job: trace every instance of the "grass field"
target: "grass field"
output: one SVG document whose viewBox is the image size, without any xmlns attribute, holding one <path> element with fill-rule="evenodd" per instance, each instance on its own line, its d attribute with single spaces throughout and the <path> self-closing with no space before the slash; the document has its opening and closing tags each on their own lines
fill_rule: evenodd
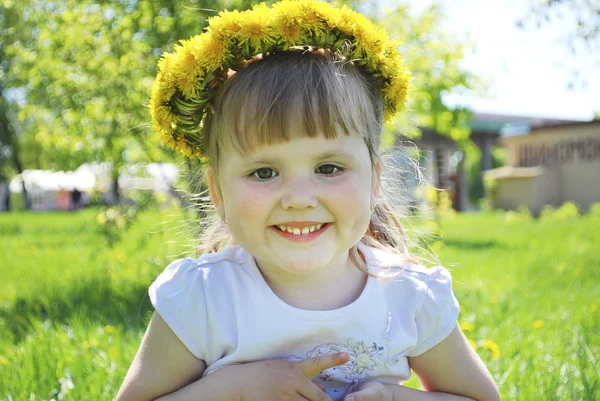
<svg viewBox="0 0 600 401">
<path fill-rule="evenodd" d="M 73 213 L 36 214 L 23 212 L 0 215 L 0 400 L 109 400 L 113 398 L 135 353 L 152 310 L 146 292 L 148 286 L 169 261 L 190 253 L 190 238 L 186 236 L 182 216 L 176 211 L 147 211 L 119 243 L 109 249 L 97 224 L 98 209 Z M 488 213 L 460 215 L 442 220 L 443 241 L 435 244 L 440 260 L 453 274 L 455 293 L 461 304 L 460 324 L 492 373 L 500 388 L 503 400 L 600 400 L 600 222 L 600 212 L 582 216 L 535 220 L 521 214 Z M 412 378 L 408 385 L 419 386 Z"/>
</svg>

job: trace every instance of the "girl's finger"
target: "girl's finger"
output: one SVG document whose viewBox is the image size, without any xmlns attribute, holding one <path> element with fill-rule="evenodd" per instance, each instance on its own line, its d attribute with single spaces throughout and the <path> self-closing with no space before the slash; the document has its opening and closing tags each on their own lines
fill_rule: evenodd
<svg viewBox="0 0 600 401">
<path fill-rule="evenodd" d="M 326 369 L 346 363 L 349 359 L 349 354 L 345 352 L 341 352 L 343 353 L 328 354 L 306 359 L 300 362 L 297 362 L 303 372 L 308 379 L 312 380 L 313 377 L 321 372 Z"/>
<path fill-rule="evenodd" d="M 317 387 L 318 387 L 323 391 L 325 392 L 326 391 L 326 387 L 323 385 L 317 385 Z"/>
</svg>

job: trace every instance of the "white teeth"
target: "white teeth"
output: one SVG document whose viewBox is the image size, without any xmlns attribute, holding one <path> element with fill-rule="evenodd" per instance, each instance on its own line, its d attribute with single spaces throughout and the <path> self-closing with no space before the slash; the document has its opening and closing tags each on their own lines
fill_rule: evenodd
<svg viewBox="0 0 600 401">
<path fill-rule="evenodd" d="M 282 231 L 286 232 L 286 231 L 295 235 L 305 235 L 320 229 L 324 224 L 316 224 L 318 225 L 309 226 L 302 228 L 303 229 L 297 228 L 288 227 L 281 225 L 276 226 Z"/>
</svg>

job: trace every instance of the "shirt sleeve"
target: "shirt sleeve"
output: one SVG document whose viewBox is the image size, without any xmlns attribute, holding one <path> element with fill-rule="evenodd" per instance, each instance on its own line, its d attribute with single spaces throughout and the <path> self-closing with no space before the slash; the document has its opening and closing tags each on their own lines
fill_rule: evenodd
<svg viewBox="0 0 600 401">
<path fill-rule="evenodd" d="M 416 315 L 417 337 L 417 344 L 406 354 L 411 357 L 417 356 L 427 351 L 439 343 L 449 335 L 455 329 L 459 311 L 459 304 L 452 291 L 452 279 L 448 270 L 442 267 L 438 266 L 428 270 L 427 275 L 427 286 L 425 292 L 422 306 Z"/>
<path fill-rule="evenodd" d="M 151 285 L 148 292 L 152 304 L 157 312 L 181 341 L 195 357 L 205 360 L 207 326 L 206 321 L 206 307 L 202 284 L 202 271 L 197 266 L 193 259 L 188 258 L 174 261 L 165 269 Z"/>
</svg>

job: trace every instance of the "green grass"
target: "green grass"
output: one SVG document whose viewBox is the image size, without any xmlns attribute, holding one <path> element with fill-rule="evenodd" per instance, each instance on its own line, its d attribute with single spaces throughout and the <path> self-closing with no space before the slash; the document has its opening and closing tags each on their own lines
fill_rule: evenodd
<svg viewBox="0 0 600 401">
<path fill-rule="evenodd" d="M 152 309 L 146 294 L 147 287 L 168 262 L 183 255 L 193 255 L 181 214 L 177 211 L 145 212 L 134 226 L 114 248 L 109 248 L 97 228 L 96 216 L 100 210 L 86 210 L 75 213 L 40 214 L 23 212 L 0 215 L 0 400 L 111 400 L 116 393 L 137 349 Z M 443 242 L 436 243 L 440 261 L 452 271 L 455 293 L 461 304 L 460 323 L 498 383 L 504 400 L 600 400 L 600 310 L 600 214 L 594 214 L 556 221 L 531 219 L 511 214 L 460 214 L 442 221 Z M 416 387 L 419 383 L 413 378 L 408 384 Z"/>
</svg>

